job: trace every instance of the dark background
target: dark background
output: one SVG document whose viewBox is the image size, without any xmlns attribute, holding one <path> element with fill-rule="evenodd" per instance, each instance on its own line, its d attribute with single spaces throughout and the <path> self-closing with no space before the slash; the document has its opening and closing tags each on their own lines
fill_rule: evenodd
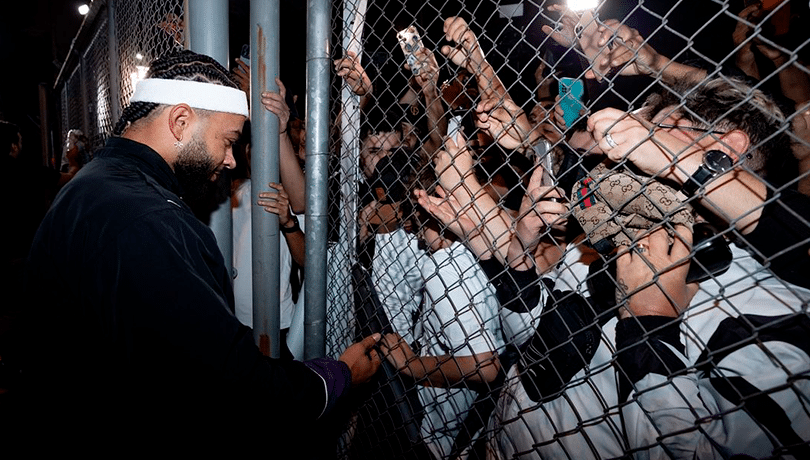
<svg viewBox="0 0 810 460">
<path fill-rule="evenodd" d="M 24 148 L 28 155 L 41 153 L 40 140 L 39 84 L 43 84 L 51 92 L 57 74 L 68 52 L 72 40 L 84 19 L 78 12 L 78 6 L 85 2 L 70 0 L 25 0 L 23 1 L 3 2 L 3 10 L 0 14 L 0 106 L 0 119 L 16 123 L 23 130 Z"/>
<path fill-rule="evenodd" d="M 537 13 L 539 2 L 524 1 L 526 14 L 511 24 L 497 16 L 494 5 L 484 2 L 406 0 L 390 1 L 369 0 L 363 62 L 375 81 L 375 87 L 388 87 L 392 98 L 397 96 L 397 88 L 404 88 L 405 76 L 401 69 L 403 58 L 395 39 L 395 31 L 413 23 L 422 31 L 426 46 L 443 45 L 442 19 L 452 15 L 460 15 L 471 20 L 474 30 L 481 33 L 481 41 L 501 77 L 507 82 L 522 81 L 509 90 L 518 101 L 529 100 L 534 83 L 532 74 L 543 36 L 539 28 L 546 19 Z M 4 11 L 0 17 L 0 56 L 3 67 L 0 82 L 0 118 L 17 123 L 23 130 L 25 145 L 29 155 L 40 153 L 39 85 L 43 84 L 49 93 L 51 111 L 56 109 L 53 85 L 83 19 L 78 13 L 79 0 L 27 0 L 3 3 Z M 686 47 L 686 40 L 660 28 L 661 17 L 667 16 L 667 28 L 677 29 L 687 37 L 699 30 L 697 48 L 700 55 L 719 60 L 728 53 L 733 22 L 728 14 L 717 14 L 721 7 L 716 2 L 704 0 L 645 0 L 642 4 L 637 0 L 609 0 L 603 17 L 623 17 L 629 14 L 628 24 L 638 29 L 663 55 L 674 56 Z M 281 76 L 290 93 L 299 95 L 298 110 L 303 111 L 305 75 L 306 2 L 301 0 L 281 0 Z M 243 44 L 249 42 L 249 0 L 230 0 L 230 38 L 231 58 L 236 59 Z M 728 11 L 735 13 L 743 8 L 743 0 L 731 0 Z M 340 52 L 339 37 L 333 36 L 332 42 L 336 57 Z M 54 139 L 54 149 L 61 149 L 61 139 Z M 339 30 L 339 19 L 335 19 L 333 29 Z M 333 5 L 333 16 L 339 16 L 340 12 Z M 500 67 L 507 61 L 510 67 Z"/>
</svg>

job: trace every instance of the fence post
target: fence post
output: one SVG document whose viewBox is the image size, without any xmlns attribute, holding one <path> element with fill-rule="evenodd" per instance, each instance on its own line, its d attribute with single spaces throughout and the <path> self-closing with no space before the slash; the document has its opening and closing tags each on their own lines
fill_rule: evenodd
<svg viewBox="0 0 810 460">
<path fill-rule="evenodd" d="M 251 117 L 252 129 L 251 152 L 251 201 L 256 203 L 260 191 L 264 190 L 269 182 L 279 182 L 279 130 L 277 116 L 264 109 L 261 104 L 261 92 L 266 90 L 279 91 L 274 79 L 279 75 L 279 28 L 280 2 L 276 0 L 250 2 Z M 254 335 L 264 353 L 275 358 L 280 357 L 280 284 L 278 216 L 263 211 L 256 206 L 252 206 L 253 316 Z"/>
<path fill-rule="evenodd" d="M 188 2 L 188 15 L 187 22 L 189 31 L 187 35 L 189 39 L 188 47 L 193 51 L 211 56 L 224 66 L 228 67 L 229 56 L 228 43 L 228 0 L 196 0 Z M 232 224 L 230 204 L 229 199 L 211 214 L 210 227 L 214 233 L 229 272 L 233 274 L 232 257 Z"/>
<path fill-rule="evenodd" d="M 326 255 L 328 210 L 327 212 L 329 144 L 330 38 L 330 0 L 308 0 L 307 4 L 306 103 L 306 184 L 307 188 L 306 243 L 306 278 L 307 294 L 305 298 L 305 360 L 325 356 L 326 316 Z"/>
<path fill-rule="evenodd" d="M 116 0 L 107 0 L 108 27 L 108 43 L 109 65 L 109 87 L 110 109 L 111 122 L 113 127 L 121 115 L 121 83 L 120 79 L 121 75 L 117 36 L 116 19 Z"/>
</svg>

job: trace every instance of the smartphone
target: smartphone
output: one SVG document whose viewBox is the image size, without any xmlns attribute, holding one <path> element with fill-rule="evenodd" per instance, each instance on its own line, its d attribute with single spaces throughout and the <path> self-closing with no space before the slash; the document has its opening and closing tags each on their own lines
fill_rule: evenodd
<svg viewBox="0 0 810 460">
<path fill-rule="evenodd" d="M 250 48 L 249 44 L 244 44 L 241 49 L 240 55 L 239 59 L 249 66 L 250 64 Z"/>
<path fill-rule="evenodd" d="M 559 87 L 560 105 L 563 111 L 566 128 L 570 128 L 581 116 L 581 112 L 584 108 L 583 97 L 584 99 L 584 83 L 581 79 L 577 79 L 566 77 L 562 77 L 559 82 Z"/>
<path fill-rule="evenodd" d="M 413 25 L 402 30 L 397 33 L 397 38 L 405 56 L 407 63 L 414 75 L 418 75 L 422 67 L 414 53 L 423 48 L 422 42 L 418 32 Z"/>
</svg>

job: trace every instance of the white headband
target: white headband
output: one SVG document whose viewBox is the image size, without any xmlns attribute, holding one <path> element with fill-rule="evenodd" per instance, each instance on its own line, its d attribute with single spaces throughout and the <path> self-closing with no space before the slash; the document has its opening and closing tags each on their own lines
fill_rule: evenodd
<svg viewBox="0 0 810 460">
<path fill-rule="evenodd" d="M 248 105 L 246 95 L 242 90 L 222 85 L 195 81 L 153 78 L 142 80 L 138 83 L 130 102 L 149 102 L 170 105 L 185 103 L 192 107 L 207 110 L 237 114 L 249 117 Z"/>
</svg>

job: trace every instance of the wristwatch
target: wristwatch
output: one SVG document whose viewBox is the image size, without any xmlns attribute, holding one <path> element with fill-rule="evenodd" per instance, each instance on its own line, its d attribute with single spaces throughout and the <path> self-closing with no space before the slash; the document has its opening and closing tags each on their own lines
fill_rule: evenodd
<svg viewBox="0 0 810 460">
<path fill-rule="evenodd" d="M 724 152 L 719 150 L 710 150 L 703 156 L 703 164 L 698 167 L 694 174 L 685 181 L 680 190 L 686 197 L 692 197 L 698 189 L 702 187 L 712 179 L 730 170 L 734 165 L 734 160 Z"/>
<path fill-rule="evenodd" d="M 291 221 L 293 222 L 293 226 L 289 227 L 286 227 L 279 225 L 279 231 L 286 234 L 293 233 L 301 229 L 297 218 L 295 215 L 291 215 Z"/>
</svg>

